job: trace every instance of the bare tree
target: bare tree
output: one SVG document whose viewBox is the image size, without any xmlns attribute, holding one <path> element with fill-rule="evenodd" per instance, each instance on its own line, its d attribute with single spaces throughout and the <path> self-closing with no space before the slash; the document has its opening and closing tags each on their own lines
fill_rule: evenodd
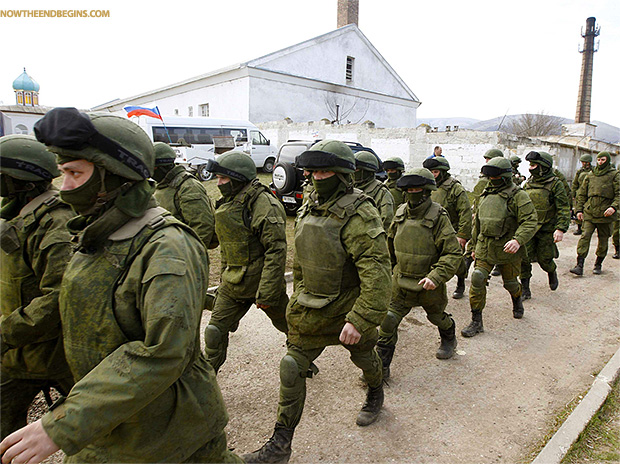
<svg viewBox="0 0 620 464">
<path fill-rule="evenodd" d="M 333 124 L 356 124 L 362 121 L 367 113 L 369 106 L 369 101 L 354 97 L 348 98 L 345 96 L 333 93 L 325 94 L 324 101 L 330 120 Z M 355 122 L 351 121 L 355 118 Z"/>
<path fill-rule="evenodd" d="M 521 136 L 542 136 L 555 134 L 559 134 L 561 131 L 562 118 L 548 115 L 543 112 L 538 114 L 533 114 L 529 113 L 523 114 L 516 118 L 509 121 L 506 130 L 511 133 Z"/>
</svg>

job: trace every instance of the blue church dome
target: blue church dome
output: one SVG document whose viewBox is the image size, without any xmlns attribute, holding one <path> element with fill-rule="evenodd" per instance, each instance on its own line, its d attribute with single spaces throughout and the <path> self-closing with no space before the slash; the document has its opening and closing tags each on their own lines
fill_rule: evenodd
<svg viewBox="0 0 620 464">
<path fill-rule="evenodd" d="M 25 68 L 24 69 L 23 73 L 14 80 L 12 85 L 14 90 L 33 91 L 38 92 L 41 86 L 32 78 L 27 74 Z"/>
</svg>

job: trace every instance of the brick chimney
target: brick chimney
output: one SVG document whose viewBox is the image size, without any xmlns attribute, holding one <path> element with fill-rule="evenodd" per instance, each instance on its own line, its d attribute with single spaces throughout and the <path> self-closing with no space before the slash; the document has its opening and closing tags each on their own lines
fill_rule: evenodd
<svg viewBox="0 0 620 464">
<path fill-rule="evenodd" d="M 597 50 L 594 40 L 600 33 L 600 27 L 596 25 L 596 19 L 593 17 L 588 17 L 586 23 L 586 31 L 581 33 L 584 40 L 583 50 L 580 50 L 583 56 L 577 106 L 575 119 L 575 123 L 590 123 L 591 95 L 592 88 L 593 58 L 594 54 Z"/>
<path fill-rule="evenodd" d="M 338 0 L 337 13 L 337 28 L 343 27 L 349 24 L 358 24 L 359 0 Z"/>
</svg>

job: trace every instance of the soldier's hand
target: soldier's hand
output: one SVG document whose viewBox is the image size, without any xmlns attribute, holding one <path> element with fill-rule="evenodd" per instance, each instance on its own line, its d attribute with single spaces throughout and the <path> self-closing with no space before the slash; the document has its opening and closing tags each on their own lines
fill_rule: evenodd
<svg viewBox="0 0 620 464">
<path fill-rule="evenodd" d="M 8 435 L 0 444 L 0 453 L 2 453 L 2 464 L 7 464 L 12 463 L 16 464 L 27 463 L 32 464 L 39 463 L 60 449 L 51 439 L 44 430 L 40 419 Z"/>
<path fill-rule="evenodd" d="M 467 243 L 467 239 L 461 238 L 462 237 L 457 237 L 457 239 L 462 249 L 465 249 L 465 247 Z"/>
<path fill-rule="evenodd" d="M 512 239 L 504 245 L 504 250 L 506 253 L 515 254 L 519 249 L 521 245 L 519 243 L 516 239 Z"/>
<path fill-rule="evenodd" d="M 614 214 L 615 213 L 615 209 L 612 207 L 610 207 L 605 210 L 604 215 L 606 217 L 608 217 Z"/>
<path fill-rule="evenodd" d="M 269 309 L 270 307 L 270 305 L 260 304 L 262 303 L 256 303 L 256 307 L 260 309 Z"/>
<path fill-rule="evenodd" d="M 355 344 L 359 342 L 361 338 L 361 334 L 357 330 L 354 325 L 347 321 L 341 332 L 339 339 L 342 343 L 347 345 L 351 345 Z"/>
<path fill-rule="evenodd" d="M 424 289 L 425 290 L 433 290 L 437 287 L 436 286 L 432 280 L 426 277 L 424 278 L 418 282 L 418 285 L 421 285 Z"/>
<path fill-rule="evenodd" d="M 583 214 L 582 212 L 578 212 L 577 214 L 577 218 L 579 221 L 583 221 Z"/>
<path fill-rule="evenodd" d="M 555 230 L 554 235 L 553 233 L 554 243 L 560 242 L 564 239 L 563 238 L 564 233 L 560 230 Z"/>
</svg>

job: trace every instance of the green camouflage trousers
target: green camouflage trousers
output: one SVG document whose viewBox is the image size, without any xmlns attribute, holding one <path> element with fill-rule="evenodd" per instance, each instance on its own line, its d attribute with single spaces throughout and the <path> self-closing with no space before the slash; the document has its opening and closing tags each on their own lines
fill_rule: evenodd
<svg viewBox="0 0 620 464">
<path fill-rule="evenodd" d="M 487 291 L 486 286 L 490 273 L 495 265 L 476 259 L 474 266 L 475 267 L 471 277 L 471 283 L 469 297 L 471 311 L 481 311 L 486 305 L 486 295 Z M 497 265 L 502 277 L 504 287 L 510 294 L 514 298 L 521 296 L 522 289 L 518 277 L 521 271 L 521 260 L 518 256 L 513 262 Z"/>
<path fill-rule="evenodd" d="M 398 337 L 398 327 L 403 318 L 410 312 L 413 307 L 420 306 L 425 310 L 428 320 L 434 325 L 443 330 L 451 329 L 452 324 L 452 320 L 449 315 L 445 311 L 448 301 L 446 287 L 443 283 L 433 290 L 423 290 L 415 292 L 404 289 L 394 283 L 392 298 L 387 314 L 379 329 L 379 343 L 392 346 L 396 345 Z"/>
<path fill-rule="evenodd" d="M 614 223 L 595 223 L 588 221 L 584 221 L 582 228 L 583 232 L 577 246 L 577 255 L 584 258 L 588 255 L 591 239 L 595 229 L 597 230 L 598 242 L 595 256 L 603 258 L 607 255 L 609 243 L 609 239 L 612 234 Z"/>
<path fill-rule="evenodd" d="M 221 434 L 208 442 L 188 458 L 185 463 L 237 463 L 241 464 L 245 462 L 227 448 L 227 441 L 226 432 L 222 430 Z"/>
<path fill-rule="evenodd" d="M 280 365 L 280 395 L 276 421 L 288 428 L 294 428 L 299 424 L 304 407 L 306 395 L 306 379 L 319 371 L 312 362 L 324 351 L 325 347 L 305 350 L 298 346 L 287 343 L 288 347 L 287 353 L 282 359 Z M 382 382 L 382 363 L 374 348 L 378 339 L 376 330 L 369 335 L 363 335 L 360 341 L 353 345 L 341 345 L 349 351 L 351 361 L 363 371 L 364 376 L 370 387 L 378 387 Z"/>
<path fill-rule="evenodd" d="M 240 321 L 254 303 L 254 299 L 237 299 L 227 291 L 225 286 L 221 286 L 217 292 L 210 320 L 205 332 L 206 355 L 209 362 L 217 373 L 226 360 L 229 333 L 237 330 Z M 262 310 L 271 319 L 273 326 L 283 333 L 288 333 L 286 318 L 286 309 L 289 299 L 284 288 L 278 304 Z"/>
<path fill-rule="evenodd" d="M 613 226 L 613 230 L 612 239 L 613 244 L 617 251 L 620 247 L 620 221 L 616 221 Z"/>
<path fill-rule="evenodd" d="M 529 279 L 532 275 L 532 263 L 537 262 L 544 271 L 548 273 L 554 272 L 557 268 L 554 259 L 559 256 L 559 252 L 553 238 L 554 231 L 539 231 L 534 236 L 526 245 L 527 256 L 522 260 L 521 267 L 521 279 Z"/>
</svg>

